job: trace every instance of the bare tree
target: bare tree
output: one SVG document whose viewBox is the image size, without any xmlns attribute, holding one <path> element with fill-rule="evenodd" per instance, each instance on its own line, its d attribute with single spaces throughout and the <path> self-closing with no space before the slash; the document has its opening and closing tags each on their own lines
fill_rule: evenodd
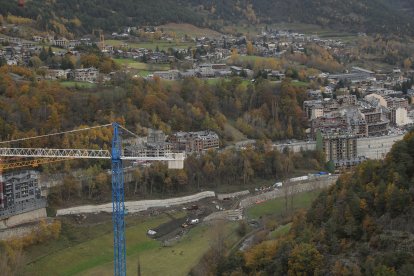
<svg viewBox="0 0 414 276">
<path fill-rule="evenodd" d="M 142 275 L 141 272 L 141 267 L 139 255 L 138 254 L 137 265 L 137 276 L 141 276 Z"/>
<path fill-rule="evenodd" d="M 287 179 L 287 180 L 283 182 L 282 189 L 285 201 L 285 211 L 287 214 L 288 210 L 288 201 L 291 190 L 291 183 L 289 179 Z"/>
<path fill-rule="evenodd" d="M 24 255 L 21 249 L 14 249 L 9 246 L 4 242 L 0 242 L 0 269 L 1 273 L 0 274 L 6 276 L 20 275 L 22 274 L 22 270 L 24 267 Z"/>
</svg>

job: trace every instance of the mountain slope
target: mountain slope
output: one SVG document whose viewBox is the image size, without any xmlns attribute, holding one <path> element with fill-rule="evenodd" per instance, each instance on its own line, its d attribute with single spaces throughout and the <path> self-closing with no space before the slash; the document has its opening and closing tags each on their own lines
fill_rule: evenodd
<svg viewBox="0 0 414 276">
<path fill-rule="evenodd" d="M 266 240 L 247 251 L 242 258 L 229 258 L 223 265 L 219 274 L 238 270 L 241 266 L 246 274 L 253 272 L 262 275 L 405 275 L 413 275 L 414 269 L 414 132 L 410 132 L 402 141 L 396 143 L 384 162 L 376 161 L 365 162 L 351 174 L 341 176 L 336 185 L 321 193 L 307 213 L 299 215 L 294 221 L 289 234 L 282 238 L 274 240 Z"/>
<path fill-rule="evenodd" d="M 346 1 L 330 0 L 292 0 L 288 1 L 276 0 L 156 0 L 149 1 L 141 0 L 61 0 L 49 1 L 37 0 L 27 1 L 26 8 L 19 8 L 16 1 L 0 0 L 0 12 L 4 15 L 10 14 L 33 18 L 42 28 L 53 26 L 53 21 L 63 23 L 71 32 L 85 32 L 95 28 L 100 28 L 110 31 L 118 30 L 121 26 L 136 25 L 156 25 L 171 22 L 183 22 L 201 26 L 206 26 L 218 28 L 224 23 L 256 23 L 293 22 L 317 24 L 341 30 L 362 31 L 374 33 L 413 34 L 413 0 L 350 0 Z M 79 19 L 81 24 L 74 23 L 73 18 Z"/>
</svg>

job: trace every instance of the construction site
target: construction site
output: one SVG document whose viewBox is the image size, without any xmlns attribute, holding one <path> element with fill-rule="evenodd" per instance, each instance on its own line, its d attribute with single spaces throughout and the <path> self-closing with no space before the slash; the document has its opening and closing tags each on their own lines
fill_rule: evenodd
<svg viewBox="0 0 414 276">
<path fill-rule="evenodd" d="M 126 245 L 131 241 L 132 249 L 137 242 L 155 244 L 155 248 L 174 248 L 197 243 L 202 242 L 204 249 L 194 253 L 194 262 L 198 260 L 206 249 L 211 236 L 210 230 L 219 222 L 225 222 L 223 231 L 228 231 L 229 241 L 235 244 L 239 238 L 236 234 L 237 221 L 249 221 L 246 215 L 246 209 L 270 200 L 276 200 L 327 187 L 336 181 L 337 175 L 314 175 L 292 178 L 283 183 L 277 183 L 264 187 L 225 194 L 218 194 L 213 191 L 205 191 L 180 197 L 131 201 L 125 201 L 124 188 L 124 179 L 130 177 L 129 169 L 132 163 L 144 164 L 155 161 L 167 162 L 169 170 L 183 169 L 185 153 L 165 143 L 165 138 L 161 132 L 151 131 L 147 139 L 143 139 L 116 123 L 106 125 L 72 131 L 70 133 L 90 130 L 94 128 L 112 127 L 113 133 L 111 150 L 78 149 L 22 148 L 12 146 L 27 140 L 45 139 L 69 133 L 67 132 L 1 142 L 0 154 L 2 158 L 0 182 L 0 240 L 6 240 L 29 235 L 34 232 L 40 220 L 50 224 L 57 220 L 81 233 L 87 229 L 96 229 L 85 232 L 86 236 L 90 235 L 90 231 L 112 236 L 112 247 L 105 248 L 105 252 L 112 248 L 113 275 L 124 275 L 132 269 L 127 267 L 130 249 Z M 112 181 L 112 203 L 73 206 L 56 210 L 55 217 L 47 217 L 47 204 L 48 186 L 42 185 L 39 171 L 29 168 L 52 162 L 60 162 L 75 159 L 103 159 L 110 160 L 112 169 L 107 172 Z M 48 269 L 48 264 L 42 264 L 44 257 L 54 253 L 47 252 L 39 261 L 34 261 L 32 265 L 37 265 L 39 270 Z M 129 230 L 139 229 L 139 234 L 126 233 L 126 224 Z M 89 262 L 85 270 L 89 272 L 95 269 Z M 254 222 L 251 229 L 261 227 L 261 222 Z M 195 148 L 203 149 L 203 137 Z M 208 146 L 217 147 L 215 142 L 208 140 Z M 110 275 L 106 267 L 101 273 Z M 56 254 L 68 254 L 59 249 Z M 192 134 L 188 137 L 196 137 L 201 134 Z M 215 137 L 206 132 L 205 137 Z M 121 136 L 130 136 L 121 141 Z M 52 273 L 50 268 L 43 273 Z M 185 254 L 183 249 L 178 255 Z M 105 254 L 105 261 L 110 256 Z M 112 228 L 108 228 L 110 220 Z M 170 253 L 177 254 L 174 249 Z"/>
</svg>

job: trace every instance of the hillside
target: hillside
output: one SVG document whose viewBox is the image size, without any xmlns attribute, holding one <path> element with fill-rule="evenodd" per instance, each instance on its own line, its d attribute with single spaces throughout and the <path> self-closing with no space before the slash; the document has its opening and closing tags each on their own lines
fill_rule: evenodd
<svg viewBox="0 0 414 276">
<path fill-rule="evenodd" d="M 240 271 L 240 266 L 245 275 L 253 272 L 262 275 L 413 275 L 414 267 L 414 132 L 410 132 L 401 142 L 396 143 L 384 162 L 376 161 L 365 162 L 351 174 L 343 175 L 334 186 L 319 195 L 308 212 L 297 216 L 288 235 L 275 240 L 266 240 L 251 248 L 243 254 L 231 257 L 219 267 L 219 274 L 230 275 L 230 271 Z"/>
<path fill-rule="evenodd" d="M 294 22 L 315 24 L 340 30 L 362 31 L 372 33 L 413 34 L 412 26 L 414 22 L 412 4 L 412 0 L 358 0 L 344 1 L 322 0 L 293 0 L 289 1 L 257 0 L 231 0 L 227 1 L 217 0 L 155 0 L 151 1 L 135 0 L 108 0 L 104 1 L 94 0 L 85 1 L 77 0 L 71 1 L 67 0 L 47 1 L 37 0 L 27 1 L 26 7 L 19 8 L 16 1 L 0 0 L 1 14 L 5 15 L 10 14 L 26 17 L 36 20 L 36 24 L 43 29 L 50 29 L 60 32 L 63 24 L 69 31 L 76 33 L 90 32 L 93 28 L 101 28 L 107 31 L 115 31 L 124 26 L 139 25 L 158 25 L 170 22 L 181 23 L 190 23 L 196 25 L 220 30 L 224 24 L 257 23 L 269 24 L 279 22 Z"/>
</svg>

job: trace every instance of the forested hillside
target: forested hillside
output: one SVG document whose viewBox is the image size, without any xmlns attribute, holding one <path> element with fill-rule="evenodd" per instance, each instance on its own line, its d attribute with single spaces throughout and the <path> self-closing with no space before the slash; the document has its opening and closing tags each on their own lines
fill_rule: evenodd
<svg viewBox="0 0 414 276">
<path fill-rule="evenodd" d="M 129 78 L 127 74 L 119 72 L 113 80 L 114 87 L 99 87 L 95 90 L 83 91 L 65 89 L 57 83 L 51 83 L 44 81 L 38 82 L 34 80 L 34 73 L 26 68 L 2 66 L 0 70 L 0 138 L 4 140 L 28 135 L 33 136 L 42 132 L 47 133 L 75 128 L 81 125 L 89 125 L 107 123 L 117 119 L 122 121 L 136 132 L 141 127 L 150 127 L 164 130 L 168 135 L 172 131 L 195 131 L 203 129 L 210 129 L 216 131 L 226 140 L 231 139 L 231 134 L 227 132 L 225 126 L 231 123 L 249 138 L 264 139 L 303 138 L 307 122 L 301 108 L 303 102 L 307 96 L 304 88 L 294 87 L 288 79 L 278 86 L 266 80 L 258 82 L 254 85 L 240 78 L 224 79 L 213 85 L 199 79 L 191 78 L 175 83 L 164 82 L 159 79 L 152 81 Z M 28 81 L 15 81 L 10 73 L 20 74 Z"/>
<path fill-rule="evenodd" d="M 341 176 L 336 185 L 321 193 L 307 213 L 302 213 L 297 216 L 288 235 L 275 240 L 266 240 L 254 246 L 243 254 L 237 254 L 229 258 L 218 267 L 218 275 L 229 275 L 233 272 L 237 271 L 247 275 L 251 273 L 265 275 L 413 275 L 414 267 L 414 132 L 410 132 L 402 141 L 395 144 L 385 161 L 371 161 L 363 163 L 354 172 Z"/>
<path fill-rule="evenodd" d="M 71 1 L 67 0 L 48 1 L 38 0 L 27 1 L 26 8 L 18 8 L 16 1 L 0 0 L 1 14 L 5 15 L 9 13 L 34 19 L 40 28 L 58 31 L 64 26 L 70 31 L 76 33 L 90 32 L 94 28 L 101 28 L 108 31 L 114 31 L 124 26 L 149 25 L 156 25 L 168 22 L 182 22 L 219 29 L 225 24 L 246 23 L 252 24 L 261 23 L 289 22 L 310 23 L 341 30 L 352 31 L 363 31 L 373 33 L 391 33 L 396 35 L 413 33 L 412 0 L 360 0 L 356 1 L 310 0 L 275 1 L 271 0 L 231 0 L 227 1 L 217 0 L 192 0 L 188 1 L 178 0 L 155 0 L 151 1 L 135 0 L 108 0 L 104 1 L 94 0 L 87 1 L 75 0 Z"/>
<path fill-rule="evenodd" d="M 163 194 L 211 188 L 218 185 L 241 186 L 254 179 L 280 179 L 298 171 L 313 171 L 323 169 L 324 159 L 318 152 L 307 152 L 294 154 L 289 152 L 281 153 L 272 149 L 271 142 L 265 140 L 298 137 L 303 137 L 306 121 L 300 107 L 306 98 L 305 89 L 292 86 L 289 79 L 278 86 L 265 80 L 259 81 L 255 85 L 236 77 L 228 80 L 224 79 L 213 85 L 199 79 L 191 78 L 176 82 L 166 82 L 159 80 L 130 79 L 125 73 L 118 72 L 111 87 L 99 86 L 95 89 L 66 89 L 57 82 L 37 81 L 34 77 L 34 73 L 26 68 L 2 66 L 0 70 L 0 141 L 24 137 L 29 137 L 89 126 L 106 124 L 115 121 L 121 122 L 134 132 L 144 135 L 146 127 L 164 130 L 168 134 L 177 131 L 193 131 L 210 129 L 216 131 L 221 138 L 223 150 L 219 152 L 213 151 L 200 157 L 188 156 L 184 170 L 168 170 L 165 164 L 158 163 L 153 166 L 134 172 L 134 182 L 127 183 L 126 196 L 145 195 L 156 193 Z M 69 176 L 65 178 L 63 186 L 55 188 L 49 195 L 50 203 L 55 204 L 70 202 L 81 196 L 96 200 L 108 198 L 110 187 L 107 176 L 101 169 L 107 169 L 108 162 L 93 163 L 83 160 L 74 160 L 64 164 L 51 164 L 42 168 L 52 173 L 57 170 L 68 172 L 74 169 L 87 168 L 85 174 L 91 176 L 89 180 L 81 184 L 77 179 Z M 12 145 L 18 147 L 81 148 L 108 149 L 112 135 L 110 128 L 100 128 L 91 131 L 67 135 L 50 139 L 39 139 L 32 142 L 24 141 Z M 259 139 L 257 147 L 242 151 L 231 149 L 224 149 L 224 145 L 233 139 L 233 132 L 236 128 L 248 138 Z M 15 81 L 16 76 L 23 78 Z"/>
</svg>

